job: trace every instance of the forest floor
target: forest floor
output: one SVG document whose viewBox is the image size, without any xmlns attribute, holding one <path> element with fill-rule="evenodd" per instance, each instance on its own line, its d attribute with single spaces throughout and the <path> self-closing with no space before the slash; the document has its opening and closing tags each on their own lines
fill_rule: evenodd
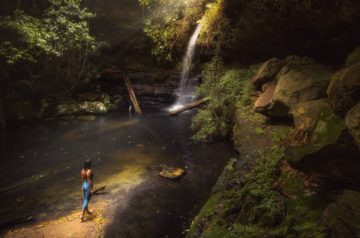
<svg viewBox="0 0 360 238">
<path fill-rule="evenodd" d="M 44 238 L 50 237 L 54 238 L 77 237 L 82 237 L 93 238 L 104 237 L 104 229 L 111 219 L 111 212 L 110 205 L 109 201 L 97 201 L 91 204 L 91 215 L 85 215 L 85 218 L 83 222 L 80 221 L 81 211 L 73 211 L 66 215 L 52 220 L 37 222 L 33 224 L 29 225 L 16 227 L 6 232 L 3 237 L 7 238 L 43 237 Z"/>
</svg>

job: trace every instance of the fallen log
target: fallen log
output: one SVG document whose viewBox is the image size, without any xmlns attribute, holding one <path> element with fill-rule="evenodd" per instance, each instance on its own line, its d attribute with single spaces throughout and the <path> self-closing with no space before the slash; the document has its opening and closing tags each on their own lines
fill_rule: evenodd
<svg viewBox="0 0 360 238">
<path fill-rule="evenodd" d="M 206 97 L 190 103 L 185 105 L 182 107 L 176 110 L 170 112 L 165 115 L 170 116 L 175 116 L 185 111 L 190 110 L 194 108 L 198 107 L 205 103 L 209 101 L 209 99 L 210 98 Z"/>
<path fill-rule="evenodd" d="M 141 114 L 142 114 L 142 112 L 138 102 L 133 88 L 131 84 L 130 80 L 127 75 L 123 74 L 123 78 L 128 91 L 131 102 L 134 108 L 136 113 Z"/>
</svg>

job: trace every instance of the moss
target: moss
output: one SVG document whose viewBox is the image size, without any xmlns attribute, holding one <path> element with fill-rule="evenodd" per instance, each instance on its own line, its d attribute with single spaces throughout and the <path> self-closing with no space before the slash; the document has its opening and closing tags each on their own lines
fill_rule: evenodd
<svg viewBox="0 0 360 238">
<path fill-rule="evenodd" d="M 338 140 L 345 128 L 345 123 L 341 118 L 334 114 L 330 107 L 323 109 L 319 116 L 316 126 L 310 137 L 310 143 L 302 146 L 294 146 L 287 149 L 286 157 L 289 162 L 294 163 L 300 162 L 305 156 L 316 152 L 328 145 L 335 144 Z"/>
<path fill-rule="evenodd" d="M 221 193 L 218 193 L 211 196 L 202 208 L 199 213 L 195 218 L 192 223 L 190 228 L 186 236 L 187 237 L 199 237 L 203 231 L 202 231 L 201 227 L 209 224 L 211 220 L 211 216 L 213 215 L 216 210 L 216 206 L 221 202 Z"/>
<path fill-rule="evenodd" d="M 256 133 L 256 134 L 260 135 L 264 134 L 264 132 L 263 128 L 259 127 L 258 127 L 255 129 Z"/>
</svg>

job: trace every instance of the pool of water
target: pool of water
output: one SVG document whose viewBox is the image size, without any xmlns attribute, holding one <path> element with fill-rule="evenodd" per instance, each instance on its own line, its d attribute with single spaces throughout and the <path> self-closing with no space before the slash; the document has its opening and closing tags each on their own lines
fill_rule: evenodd
<svg viewBox="0 0 360 238">
<path fill-rule="evenodd" d="M 10 129 L 1 141 L 0 192 L 0 224 L 13 219 L 31 214 L 39 221 L 55 218 L 81 208 L 80 170 L 85 159 L 91 159 L 95 176 L 94 183 L 95 187 L 106 185 L 107 194 L 93 198 L 98 201 L 105 198 L 111 202 L 111 220 L 105 228 L 105 237 L 182 237 L 184 231 L 210 194 L 212 188 L 226 163 L 233 155 L 232 146 L 227 143 L 217 143 L 205 146 L 193 143 L 191 139 L 190 121 L 193 113 L 184 113 L 176 117 L 165 117 L 151 109 L 141 117 L 127 114 L 115 114 L 99 117 L 94 121 L 59 120 L 47 121 L 35 126 L 14 128 Z M 180 181 L 167 180 L 157 176 L 157 169 L 162 165 L 182 167 L 188 172 Z"/>
</svg>

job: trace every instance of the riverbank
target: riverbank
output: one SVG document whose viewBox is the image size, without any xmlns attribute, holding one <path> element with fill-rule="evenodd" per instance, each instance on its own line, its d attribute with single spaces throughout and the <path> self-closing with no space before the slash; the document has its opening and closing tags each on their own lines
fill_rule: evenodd
<svg viewBox="0 0 360 238">
<path fill-rule="evenodd" d="M 8 205 L 1 207 L 1 224 L 30 214 L 35 218 L 32 222 L 15 227 L 8 227 L 5 234 L 10 237 L 22 237 L 43 233 L 46 237 L 61 228 L 84 226 L 97 234 L 107 237 L 143 237 L 146 233 L 154 237 L 182 237 L 182 231 L 187 228 L 191 219 L 208 197 L 211 189 L 233 150 L 230 144 L 218 143 L 211 146 L 203 146 L 192 143 L 190 139 L 191 133 L 189 126 L 192 113 L 185 113 L 176 117 L 165 117 L 145 109 L 143 117 L 130 116 L 126 114 L 113 114 L 99 117 L 92 121 L 56 120 L 50 121 L 28 128 L 15 128 L 8 134 L 1 151 L 2 165 L 0 170 L 4 178 L 0 183 L 1 194 L 0 199 L 2 204 Z M 82 197 L 79 173 L 83 160 L 88 158 L 92 160 L 95 174 L 95 188 L 106 185 L 105 194 L 94 196 L 89 208 L 96 210 L 96 216 L 81 225 L 79 213 Z M 187 174 L 177 181 L 169 180 L 158 176 L 158 169 L 163 166 L 184 168 Z M 83 231 L 82 227 L 68 232 L 76 237 Z M 59 231 L 59 236 L 69 234 L 65 231 Z"/>
</svg>

